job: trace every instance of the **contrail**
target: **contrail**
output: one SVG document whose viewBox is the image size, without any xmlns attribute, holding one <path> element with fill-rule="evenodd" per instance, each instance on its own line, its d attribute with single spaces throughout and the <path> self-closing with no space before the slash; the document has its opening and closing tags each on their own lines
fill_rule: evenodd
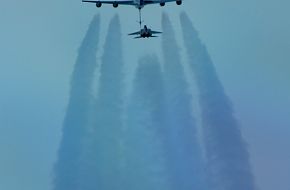
<svg viewBox="0 0 290 190">
<path fill-rule="evenodd" d="M 197 131 L 195 121 L 192 114 L 191 99 L 188 87 L 182 65 L 178 46 L 175 37 L 175 35 L 167 15 L 163 13 L 162 20 L 163 36 L 162 41 L 162 45 L 164 60 L 164 73 L 166 96 L 167 122 L 168 120 L 167 127 L 168 129 L 166 135 L 168 139 L 168 146 L 167 150 L 171 171 L 173 184 L 172 185 L 175 190 L 203 189 L 202 176 L 203 176 L 201 154 L 200 147 L 197 138 Z"/>
<path fill-rule="evenodd" d="M 126 190 L 163 190 L 170 190 L 171 188 L 169 181 L 167 166 L 165 160 L 164 147 L 165 145 L 162 138 L 165 126 L 164 117 L 164 88 L 162 75 L 159 61 L 155 54 L 151 56 L 145 56 L 140 59 L 139 62 L 133 83 L 133 90 L 128 103 L 127 113 L 126 134 L 126 141 L 125 145 L 126 155 Z"/>
<path fill-rule="evenodd" d="M 98 40 L 99 32 L 99 16 L 95 16 L 92 21 L 89 27 L 86 35 L 79 49 L 78 55 L 71 78 L 71 84 L 70 95 L 65 118 L 63 123 L 62 138 L 58 152 L 58 159 L 55 165 L 54 172 L 54 190 L 63 190 L 67 189 L 71 190 L 80 189 L 79 184 L 79 177 L 81 158 L 84 136 L 87 132 L 88 114 L 91 105 L 92 95 L 92 84 L 94 77 L 94 71 L 97 65 L 96 56 L 97 49 L 99 38 Z"/>
<path fill-rule="evenodd" d="M 93 117 L 93 123 L 94 127 L 91 133 L 92 144 L 90 149 L 92 150 L 91 155 L 90 168 L 92 175 L 90 177 L 94 185 L 90 186 L 90 189 L 109 190 L 123 189 L 122 186 L 122 165 L 121 163 L 123 155 L 122 143 L 123 135 L 123 96 L 124 92 L 123 83 L 123 68 L 124 64 L 121 38 L 121 31 L 119 17 L 115 15 L 112 19 L 110 23 L 104 47 L 104 53 L 101 59 L 102 60 L 102 64 L 100 68 L 100 72 L 99 87 L 97 91 L 97 95 Z"/>
<path fill-rule="evenodd" d="M 252 190 L 256 189 L 254 179 L 249 161 L 249 154 L 241 133 L 238 123 L 234 115 L 233 107 L 222 86 L 206 48 L 202 43 L 198 36 L 198 34 L 190 20 L 186 14 L 182 13 L 180 16 L 181 25 L 182 25 L 184 41 L 187 52 L 189 63 L 196 80 L 199 91 L 199 100 L 201 108 L 203 130 L 206 150 L 208 176 L 208 180 L 210 184 L 210 189 L 215 190 Z"/>
</svg>

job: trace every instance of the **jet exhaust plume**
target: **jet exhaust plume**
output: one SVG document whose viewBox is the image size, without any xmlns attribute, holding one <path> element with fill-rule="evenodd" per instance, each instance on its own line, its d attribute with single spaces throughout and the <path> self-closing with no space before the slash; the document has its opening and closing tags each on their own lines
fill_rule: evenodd
<svg viewBox="0 0 290 190">
<path fill-rule="evenodd" d="M 93 128 L 90 135 L 91 143 L 90 147 L 91 153 L 89 153 L 90 160 L 88 169 L 92 171 L 90 177 L 92 185 L 90 189 L 110 190 L 123 189 L 122 184 L 122 180 L 123 176 L 122 171 L 122 161 L 124 158 L 122 145 L 124 136 L 123 131 L 123 96 L 124 92 L 123 83 L 123 68 L 124 64 L 123 59 L 123 54 L 121 38 L 122 37 L 119 18 L 116 14 L 110 22 L 104 48 L 104 52 L 101 59 L 102 63 L 100 69 L 99 87 L 97 91 L 97 95 L 92 117 Z"/>
<path fill-rule="evenodd" d="M 162 133 L 165 129 L 164 106 L 164 90 L 163 81 L 160 64 L 156 55 L 151 55 L 140 58 L 133 82 L 133 90 L 128 103 L 126 125 L 126 141 L 125 145 L 126 153 L 126 178 L 127 190 L 146 190 L 150 189 L 155 190 L 165 189 L 170 190 L 169 180 L 166 162 L 165 161 L 164 142 L 162 138 Z"/>
<path fill-rule="evenodd" d="M 207 179 L 210 189 L 219 190 L 252 190 L 256 189 L 253 175 L 251 169 L 246 143 L 244 142 L 238 122 L 234 115 L 233 107 L 225 92 L 223 87 L 218 77 L 214 66 L 205 46 L 204 46 L 199 38 L 198 34 L 186 13 L 182 13 L 180 16 L 180 20 L 182 27 L 184 41 L 191 70 L 194 74 L 199 91 L 199 101 L 201 108 L 203 133 L 205 145 L 205 151 L 207 159 Z"/>
<path fill-rule="evenodd" d="M 89 27 L 85 37 L 79 49 L 78 55 L 71 78 L 69 102 L 68 103 L 67 109 L 63 125 L 62 134 L 62 138 L 58 152 L 58 159 L 55 165 L 54 172 L 54 190 L 60 190 L 69 189 L 71 190 L 82 189 L 79 183 L 81 163 L 82 163 L 81 156 L 83 148 L 83 144 L 84 136 L 87 132 L 89 118 L 88 117 L 92 99 L 92 84 L 94 77 L 94 71 L 97 65 L 96 56 L 97 49 L 99 38 L 98 40 L 99 32 L 99 16 L 95 16 L 92 21 Z"/>
<path fill-rule="evenodd" d="M 162 36 L 162 45 L 164 61 L 164 78 L 166 95 L 167 125 L 167 131 L 164 135 L 168 138 L 168 145 L 166 151 L 168 155 L 167 156 L 172 175 L 171 178 L 173 189 L 187 190 L 190 189 L 204 189 L 202 180 L 203 176 L 203 170 L 200 147 L 197 138 L 197 131 L 194 116 L 193 118 L 191 103 L 191 97 L 189 93 L 188 85 L 185 78 L 185 74 L 181 63 L 180 50 L 177 44 L 172 26 L 167 15 L 163 13 L 162 18 L 162 27 L 164 32 Z"/>
</svg>

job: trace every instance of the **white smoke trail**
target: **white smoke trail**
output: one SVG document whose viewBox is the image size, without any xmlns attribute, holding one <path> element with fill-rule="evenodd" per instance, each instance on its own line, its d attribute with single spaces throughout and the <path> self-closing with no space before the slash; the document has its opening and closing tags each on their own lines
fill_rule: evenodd
<svg viewBox="0 0 290 190">
<path fill-rule="evenodd" d="M 165 123 L 164 120 L 164 89 L 162 75 L 160 65 L 156 56 L 144 56 L 139 61 L 139 62 L 133 83 L 133 90 L 128 104 L 127 115 L 126 146 L 127 166 L 126 170 L 127 184 L 127 190 L 158 190 L 163 189 L 170 190 L 168 172 L 166 169 L 164 149 L 164 143 L 162 139 Z"/>
<path fill-rule="evenodd" d="M 234 115 L 233 107 L 223 88 L 223 87 L 218 77 L 213 64 L 205 46 L 204 46 L 199 38 L 197 33 L 187 15 L 184 12 L 180 17 L 183 33 L 184 41 L 187 52 L 189 63 L 199 90 L 199 100 L 201 108 L 203 131 L 206 150 L 207 163 L 208 179 L 207 179 L 210 184 L 210 189 L 215 190 L 252 190 L 256 189 L 254 180 L 249 161 L 249 155 L 237 121 Z"/>
<path fill-rule="evenodd" d="M 176 41 L 174 32 L 167 14 L 163 14 L 162 19 L 162 27 L 164 32 L 162 36 L 162 45 L 164 61 L 164 76 L 166 96 L 167 122 L 167 133 L 165 133 L 168 139 L 167 155 L 170 164 L 172 177 L 173 187 L 174 190 L 204 189 L 202 180 L 203 176 L 201 154 L 200 147 L 197 136 L 197 131 L 195 121 L 192 112 L 191 101 L 188 85 L 185 78 L 185 73 L 184 73 L 179 51 L 180 51 Z"/>
<path fill-rule="evenodd" d="M 81 163 L 82 163 L 81 156 L 83 149 L 83 143 L 84 137 L 87 132 L 89 118 L 88 117 L 92 99 L 92 85 L 94 77 L 94 71 L 97 65 L 96 56 L 97 49 L 99 38 L 99 16 L 95 16 L 92 21 L 85 37 L 79 49 L 79 52 L 71 78 L 71 85 L 69 101 L 63 125 L 62 138 L 58 154 L 58 159 L 54 171 L 55 176 L 54 179 L 54 190 L 64 190 L 68 189 L 72 190 L 81 189 L 79 182 Z"/>
<path fill-rule="evenodd" d="M 122 148 L 123 130 L 123 96 L 124 92 L 123 75 L 123 68 L 124 64 L 121 37 L 121 31 L 119 17 L 115 16 L 110 23 L 104 47 L 104 53 L 102 57 L 102 63 L 100 71 L 99 87 L 97 91 L 97 96 L 94 113 L 92 114 L 94 127 L 90 135 L 91 141 L 89 168 L 91 176 L 87 176 L 90 178 L 90 189 L 109 190 L 123 189 L 122 186 L 122 160 L 123 152 Z"/>
</svg>

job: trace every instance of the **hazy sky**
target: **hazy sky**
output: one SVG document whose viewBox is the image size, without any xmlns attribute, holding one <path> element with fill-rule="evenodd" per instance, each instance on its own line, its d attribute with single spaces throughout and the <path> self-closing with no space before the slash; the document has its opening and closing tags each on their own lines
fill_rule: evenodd
<svg viewBox="0 0 290 190">
<path fill-rule="evenodd" d="M 80 43 L 94 14 L 99 13 L 101 17 L 101 53 L 109 21 L 112 16 L 119 12 L 122 25 L 123 39 L 128 73 L 136 67 L 137 59 L 142 55 L 153 52 L 160 52 L 160 39 L 138 40 L 133 40 L 125 34 L 138 30 L 137 18 L 138 12 L 134 7 L 121 7 L 114 9 L 110 6 L 104 6 L 97 10 L 93 4 L 82 4 L 80 0 L 53 0 L 49 1 L 37 0 L 27 0 L 25 1 L 2 1 L 0 8 L 0 140 L 0 189 L 11 190 L 27 189 L 32 190 L 49 190 L 52 173 L 52 166 L 56 158 L 56 152 L 60 138 L 60 132 L 68 98 L 69 82 L 70 77 Z M 189 14 L 209 52 L 217 69 L 218 73 L 227 93 L 233 101 L 237 117 L 241 123 L 244 137 L 248 143 L 255 176 L 260 189 L 267 190 L 277 189 L 282 190 L 290 190 L 290 84 L 290 14 L 289 10 L 290 0 L 247 0 L 239 1 L 221 0 L 217 1 L 203 0 L 185 0 L 183 6 L 177 6 L 173 3 L 162 8 L 158 6 L 145 7 L 143 16 L 146 24 L 156 30 L 161 30 L 161 14 L 163 10 L 168 13 L 175 29 L 181 50 L 184 53 L 179 20 L 179 13 L 184 10 Z"/>
</svg>

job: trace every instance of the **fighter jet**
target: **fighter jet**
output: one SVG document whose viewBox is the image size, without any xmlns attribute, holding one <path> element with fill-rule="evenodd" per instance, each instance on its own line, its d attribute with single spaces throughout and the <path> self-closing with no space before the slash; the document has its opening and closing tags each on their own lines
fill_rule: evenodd
<svg viewBox="0 0 290 190">
<path fill-rule="evenodd" d="M 98 8 L 102 6 L 102 4 L 112 4 L 114 8 L 117 8 L 119 4 L 120 5 L 130 5 L 134 6 L 140 10 L 141 9 L 146 5 L 155 4 L 160 4 L 160 6 L 164 6 L 166 2 L 176 2 L 177 5 L 181 5 L 182 4 L 182 0 L 115 0 L 111 1 L 103 0 L 82 0 L 82 2 L 95 3 Z"/>
<path fill-rule="evenodd" d="M 135 39 L 139 38 L 143 38 L 147 37 L 145 38 L 154 37 L 159 37 L 152 34 L 159 34 L 163 32 L 155 31 L 154 31 L 148 28 L 147 27 L 145 24 L 143 29 L 140 29 L 140 31 L 128 34 L 129 35 L 139 35 L 133 38 L 135 38 Z"/>
</svg>

